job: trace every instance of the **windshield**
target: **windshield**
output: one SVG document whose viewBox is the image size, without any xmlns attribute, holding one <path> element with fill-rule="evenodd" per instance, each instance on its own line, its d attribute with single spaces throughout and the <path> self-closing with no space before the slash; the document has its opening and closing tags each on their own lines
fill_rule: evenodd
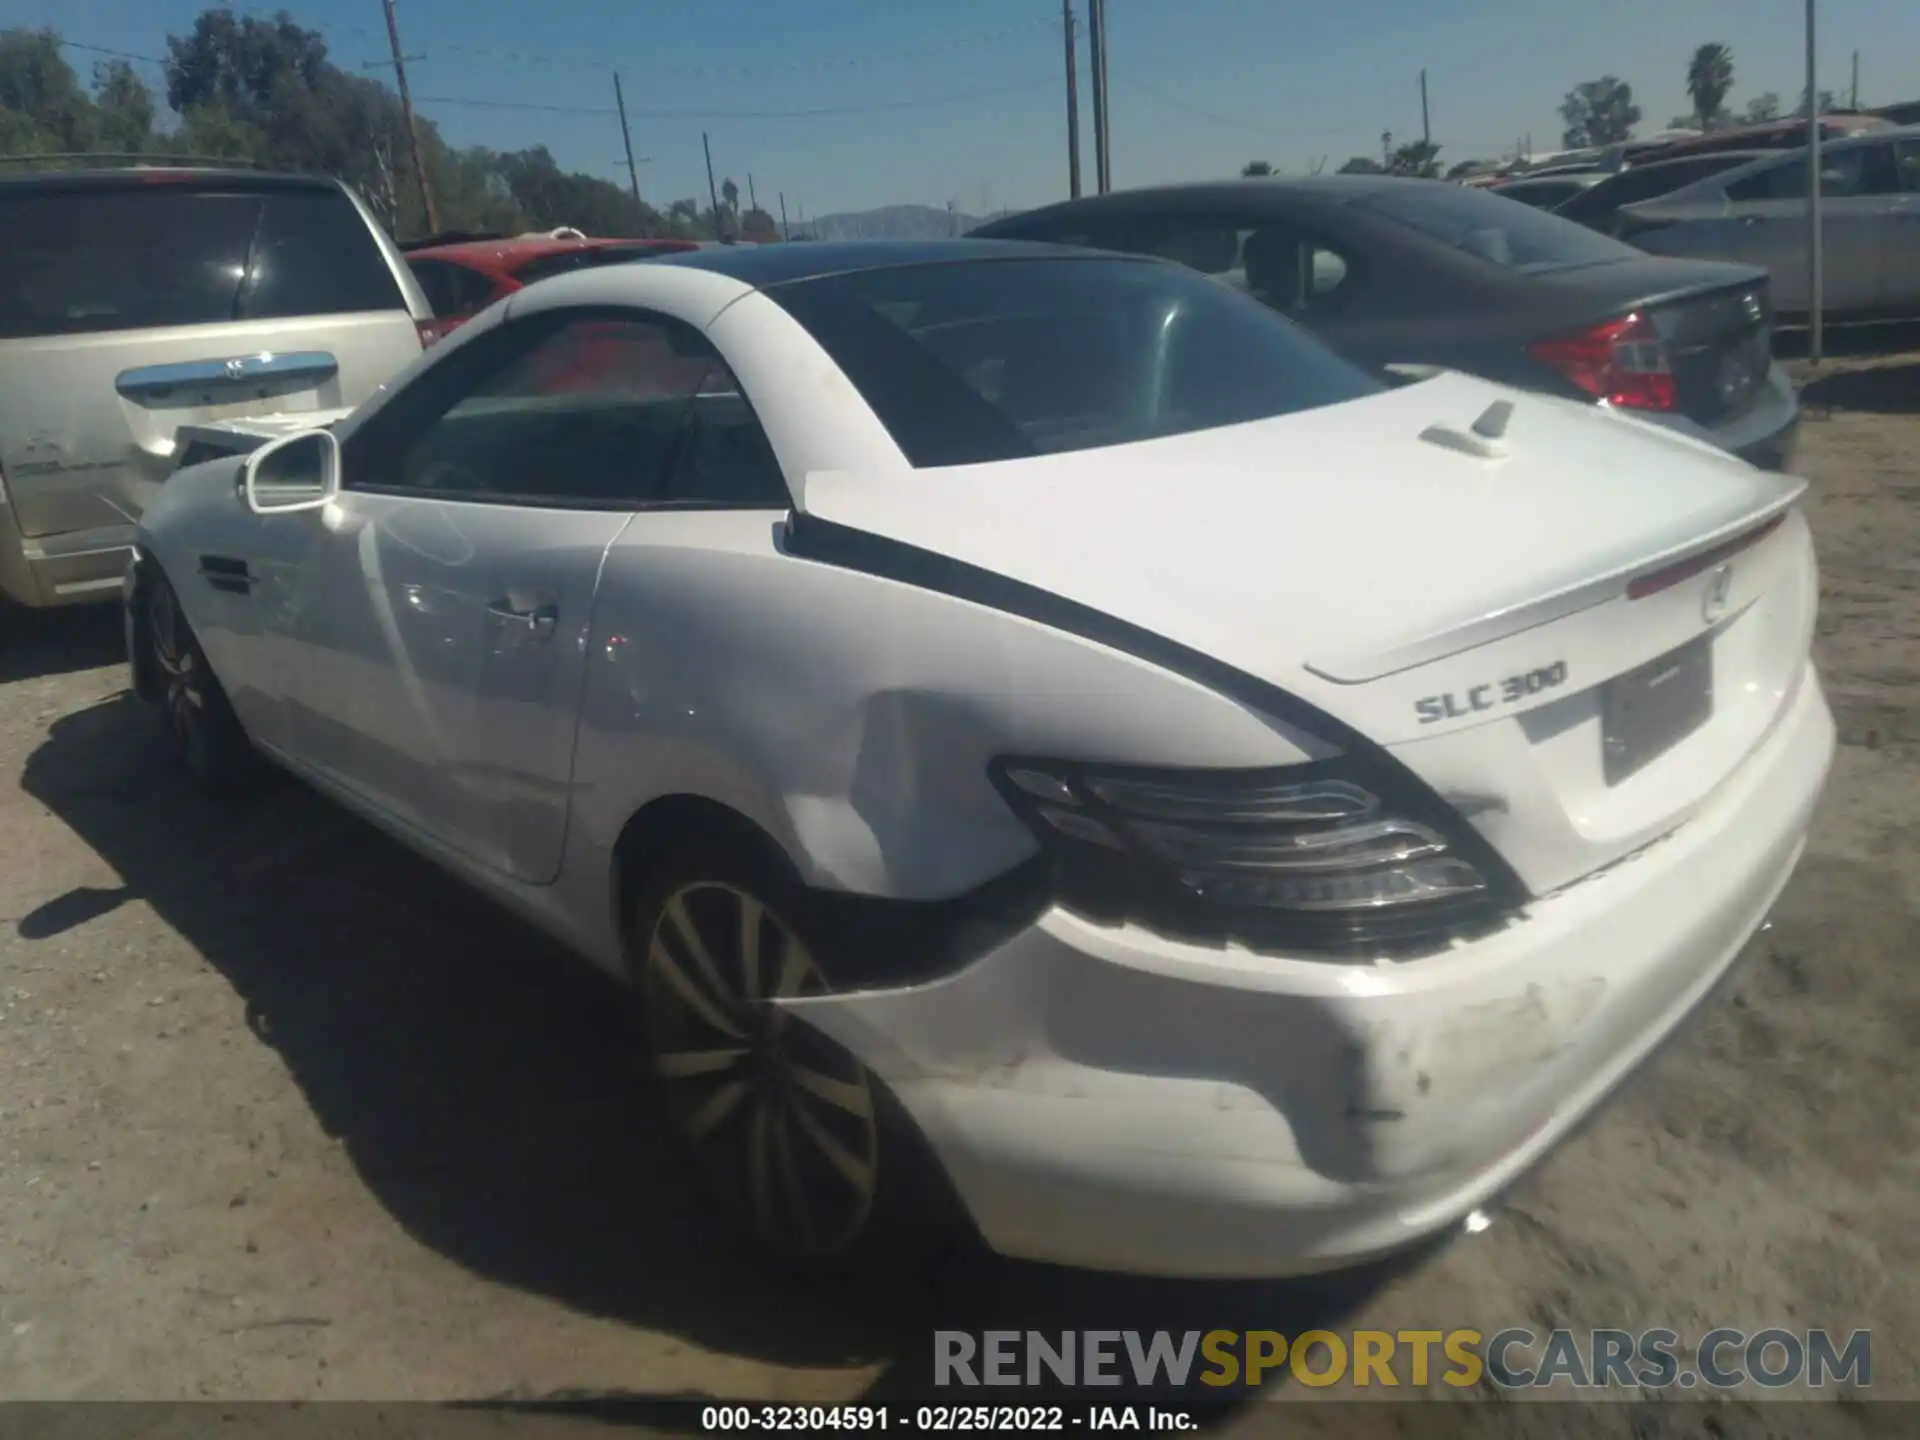
<svg viewBox="0 0 1920 1440">
<path fill-rule="evenodd" d="M 1480 259 L 1518 273 L 1538 274 L 1635 258 L 1640 252 L 1570 221 L 1485 191 L 1439 182 L 1392 185 L 1357 203 L 1390 219 Z"/>
<path fill-rule="evenodd" d="M 811 333 L 860 392 L 915 468 L 984 462 L 1117 445 L 1273 417 L 1374 394 L 1383 386 L 1259 303 L 1180 267 L 1147 260 L 1064 257 L 985 260 L 867 270 L 776 285 L 766 291 Z"/>
</svg>

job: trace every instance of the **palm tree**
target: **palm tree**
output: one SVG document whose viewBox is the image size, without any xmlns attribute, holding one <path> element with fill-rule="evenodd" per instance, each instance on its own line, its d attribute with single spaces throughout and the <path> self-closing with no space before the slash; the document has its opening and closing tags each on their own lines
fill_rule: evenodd
<svg viewBox="0 0 1920 1440">
<path fill-rule="evenodd" d="M 1734 85 L 1734 70 L 1732 53 L 1726 45 L 1708 42 L 1699 46 L 1692 55 L 1687 72 L 1686 88 L 1694 103 L 1696 116 L 1703 129 L 1711 128 L 1722 118 L 1724 102 Z"/>
<path fill-rule="evenodd" d="M 1274 174 L 1272 164 L 1263 160 L 1255 160 L 1246 164 L 1240 173 L 1243 178 L 1267 177 Z"/>
</svg>

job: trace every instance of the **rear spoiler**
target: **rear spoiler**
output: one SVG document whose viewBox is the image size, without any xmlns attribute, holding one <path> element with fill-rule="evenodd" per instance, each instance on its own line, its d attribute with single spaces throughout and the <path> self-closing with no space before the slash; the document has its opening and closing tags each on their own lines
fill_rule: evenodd
<svg viewBox="0 0 1920 1440">
<path fill-rule="evenodd" d="M 1309 660 L 1305 668 L 1322 678 L 1341 685 L 1368 683 L 1485 645 L 1623 597 L 1637 598 L 1660 590 L 1758 541 L 1775 529 L 1809 486 L 1799 477 L 1774 477 L 1780 488 L 1763 502 L 1729 518 L 1707 532 L 1665 552 L 1616 567 L 1566 589 L 1457 625 L 1438 629 L 1372 653 Z"/>
</svg>

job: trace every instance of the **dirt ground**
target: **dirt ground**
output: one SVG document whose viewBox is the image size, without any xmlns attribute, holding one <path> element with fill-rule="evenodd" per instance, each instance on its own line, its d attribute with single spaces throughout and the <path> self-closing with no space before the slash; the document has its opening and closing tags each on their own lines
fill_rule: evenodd
<svg viewBox="0 0 1920 1440">
<path fill-rule="evenodd" d="M 1873 1396 L 1920 1398 L 1920 1124 L 1914 1104 L 1920 1001 L 1920 358 L 1832 366 L 1808 383 L 1804 462 L 1824 572 L 1819 658 L 1843 742 L 1806 859 L 1736 982 L 1591 1125 L 1518 1188 L 1491 1228 L 1379 1271 L 1303 1285 L 1173 1286 L 983 1263 L 935 1292 L 856 1301 L 771 1280 L 735 1250 L 686 1184 L 632 1083 L 630 1044 L 598 979 L 387 841 L 298 787 L 225 809 L 197 799 L 167 762 L 155 724 L 126 696 L 113 615 L 7 616 L 0 658 L 0 1398 L 531 1398 L 562 1393 L 828 1399 L 911 1392 L 940 1327 L 1301 1328 L 1309 1322 L 1386 1328 L 1535 1326 L 1873 1330 Z"/>
</svg>

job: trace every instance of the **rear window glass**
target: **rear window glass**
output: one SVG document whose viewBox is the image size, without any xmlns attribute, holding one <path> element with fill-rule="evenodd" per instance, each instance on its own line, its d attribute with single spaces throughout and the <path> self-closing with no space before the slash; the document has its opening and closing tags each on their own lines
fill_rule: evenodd
<svg viewBox="0 0 1920 1440">
<path fill-rule="evenodd" d="M 167 184 L 123 189 L 45 190 L 0 195 L 0 337 L 50 336 L 404 307 L 399 290 L 373 238 L 351 203 L 340 193 L 220 194 Z"/>
<path fill-rule="evenodd" d="M 0 195 L 0 337 L 49 336 L 234 320 L 245 264 L 260 210 L 259 196 L 213 195 L 157 186 L 138 190 L 41 191 Z"/>
<path fill-rule="evenodd" d="M 403 309 L 407 308 L 395 278 L 365 219 L 343 192 L 326 190 L 269 194 L 264 199 L 264 210 L 254 243 L 249 287 L 241 299 L 240 318 L 263 319 Z"/>
<path fill-rule="evenodd" d="M 966 262 L 869 270 L 776 286 L 766 292 L 807 328 L 861 393 L 915 468 L 986 462 L 1109 446 L 1258 420 L 1359 398 L 1383 387 L 1301 329 L 1251 299 L 1181 267 L 1148 261 L 1041 258 Z"/>
<path fill-rule="evenodd" d="M 1518 273 L 1545 273 L 1635 258 L 1640 252 L 1561 217 L 1480 190 L 1438 182 L 1388 186 L 1359 204 L 1462 252 Z"/>
</svg>

